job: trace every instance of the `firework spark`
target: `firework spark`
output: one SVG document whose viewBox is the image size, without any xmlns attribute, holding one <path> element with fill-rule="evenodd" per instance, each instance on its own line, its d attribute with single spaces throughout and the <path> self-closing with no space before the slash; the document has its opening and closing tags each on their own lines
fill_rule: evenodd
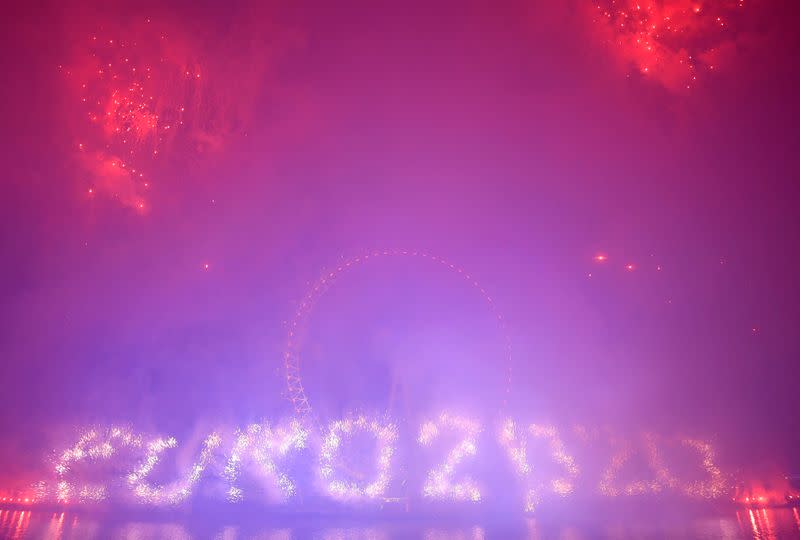
<svg viewBox="0 0 800 540">
<path fill-rule="evenodd" d="M 685 91 L 695 87 L 699 78 L 719 68 L 723 58 L 730 55 L 735 46 L 734 34 L 731 27 L 743 5 L 743 1 L 723 0 L 671 0 L 660 2 L 645 0 L 605 0 L 594 5 L 593 20 L 598 23 L 606 41 L 612 45 L 624 64 L 631 66 L 642 75 L 656 81 L 672 91 Z"/>
<path fill-rule="evenodd" d="M 71 94 L 77 102 L 83 121 L 76 135 L 80 166 L 88 174 L 90 194 L 100 193 L 140 212 L 146 211 L 151 174 L 161 156 L 173 146 L 189 116 L 198 108 L 203 91 L 203 70 L 193 54 L 186 38 L 172 35 L 148 19 L 135 20 L 125 29 L 99 28 L 82 39 L 72 63 L 60 66 Z"/>
<path fill-rule="evenodd" d="M 468 476 L 457 482 L 453 480 L 455 468 L 465 459 L 477 453 L 477 437 L 481 430 L 480 423 L 467 418 L 451 415 L 445 412 L 441 414 L 437 420 L 424 423 L 421 428 L 418 442 L 424 446 L 429 446 L 440 436 L 442 431 L 458 432 L 465 435 L 448 454 L 443 464 L 429 471 L 423 489 L 423 495 L 428 498 L 445 499 L 477 502 L 481 501 L 481 490 L 475 481 Z"/>
<path fill-rule="evenodd" d="M 205 440 L 199 459 L 190 469 L 186 477 L 166 485 L 153 486 L 145 482 L 146 478 L 150 475 L 160 459 L 160 455 L 166 450 L 175 448 L 177 444 L 176 438 L 158 438 L 150 442 L 147 446 L 147 455 L 144 461 L 126 478 L 137 499 L 152 505 L 174 505 L 182 502 L 187 499 L 211 460 L 213 451 L 221 444 L 221 437 L 215 433 L 211 433 Z"/>
<path fill-rule="evenodd" d="M 244 430 L 239 431 L 222 475 L 231 484 L 228 493 L 228 499 L 232 502 L 241 501 L 244 497 L 244 491 L 237 484 L 243 464 L 251 463 L 255 465 L 258 473 L 271 479 L 277 484 L 284 498 L 288 498 L 295 494 L 297 485 L 283 472 L 279 471 L 276 462 L 285 458 L 290 451 L 305 448 L 308 435 L 308 431 L 297 421 L 292 421 L 288 428 L 279 427 L 273 428 L 268 424 L 251 424 Z"/>
<path fill-rule="evenodd" d="M 269 56 L 262 28 L 256 28 L 252 22 L 242 22 L 235 33 L 223 33 L 211 44 L 198 30 L 166 13 L 159 17 L 133 17 L 112 21 L 90 10 L 68 25 L 72 42 L 58 68 L 66 85 L 67 109 L 64 119 L 87 195 L 111 198 L 139 213 L 150 211 L 155 188 L 174 175 L 174 168 L 189 165 L 205 154 L 215 154 L 224 148 L 228 140 L 245 129 Z"/>
<path fill-rule="evenodd" d="M 326 485 L 327 494 L 337 500 L 346 501 L 374 500 L 384 495 L 391 478 L 391 469 L 392 461 L 398 436 L 396 425 L 368 419 L 364 416 L 360 416 L 355 419 L 338 420 L 331 423 L 321 448 L 320 455 L 319 475 Z M 369 433 L 377 440 L 377 473 L 374 480 L 365 484 L 360 484 L 339 479 L 335 474 L 335 464 L 341 452 L 341 447 L 344 440 L 349 440 L 359 432 Z"/>
<path fill-rule="evenodd" d="M 518 430 L 514 421 L 509 419 L 504 422 L 500 434 L 500 443 L 505 449 L 512 462 L 515 472 L 526 483 L 526 488 L 524 508 L 527 513 L 533 512 L 543 496 L 544 492 L 547 488 L 543 478 L 534 472 L 534 467 L 529 464 L 527 453 L 528 441 L 522 434 L 518 434 Z M 572 455 L 566 452 L 564 444 L 555 427 L 532 424 L 527 429 L 529 438 L 541 439 L 547 442 L 549 456 L 556 463 L 561 466 L 566 474 L 563 477 L 552 479 L 549 486 L 551 491 L 565 497 L 574 491 L 574 480 L 578 476 L 579 470 Z"/>
<path fill-rule="evenodd" d="M 92 463 L 109 460 L 118 453 L 121 448 L 142 448 L 142 438 L 127 429 L 118 427 L 111 427 L 104 430 L 90 429 L 81 434 L 74 446 L 65 450 L 60 456 L 55 466 L 57 480 L 55 497 L 58 502 L 65 503 L 72 501 L 87 502 L 105 500 L 108 496 L 108 490 L 105 484 L 86 484 L 76 485 L 67 478 L 78 463 Z M 46 494 L 46 487 L 40 490 L 39 498 L 44 498 Z"/>
</svg>

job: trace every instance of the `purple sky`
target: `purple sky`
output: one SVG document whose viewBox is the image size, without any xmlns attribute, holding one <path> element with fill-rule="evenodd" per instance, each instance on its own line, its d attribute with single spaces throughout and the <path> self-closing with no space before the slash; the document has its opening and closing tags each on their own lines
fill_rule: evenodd
<svg viewBox="0 0 800 540">
<path fill-rule="evenodd" d="M 169 9 L 33 8 L 4 18 L 2 168 L 0 379 L 0 480 L 8 482 L 40 469 L 45 455 L 71 427 L 89 422 L 127 421 L 142 429 L 184 433 L 197 422 L 235 421 L 290 413 L 281 377 L 285 326 L 310 283 L 340 259 L 383 248 L 424 249 L 460 264 L 478 278 L 507 320 L 515 361 L 514 393 L 528 416 L 713 436 L 729 462 L 797 470 L 800 439 L 797 413 L 800 298 L 798 283 L 798 130 L 796 10 L 787 2 L 748 2 L 719 33 L 692 26 L 681 50 L 727 50 L 722 68 L 704 71 L 689 91 L 676 89 L 673 75 L 649 76 L 587 3 L 569 2 L 398 4 L 285 2 L 266 7 L 180 4 Z M 442 366 L 457 370 L 456 355 L 498 337 L 472 293 L 410 261 L 401 261 L 355 276 L 320 306 L 304 346 L 332 365 L 367 342 L 397 347 L 416 314 L 439 293 L 456 303 L 442 308 L 437 328 L 466 337 L 465 328 L 483 328 L 484 335 L 457 344 Z M 131 163 L 147 170 L 149 187 L 103 168 L 128 144 L 91 121 L 79 87 L 84 76 L 105 101 L 116 82 L 90 76 L 97 64 L 90 36 L 136 42 L 142 53 L 132 62 L 160 64 L 151 87 L 164 118 L 186 102 L 185 122 L 159 144 L 158 159 L 147 141 L 133 145 Z M 408 332 L 410 354 L 425 348 L 418 333 Z M 356 333 L 325 332 L 351 320 Z M 193 69 L 189 82 L 170 79 L 189 65 Z M 104 53 L 121 61 L 126 53 L 109 47 Z M 367 301 L 379 297 L 388 315 Z M 366 396 L 383 394 L 378 384 Z"/>
</svg>

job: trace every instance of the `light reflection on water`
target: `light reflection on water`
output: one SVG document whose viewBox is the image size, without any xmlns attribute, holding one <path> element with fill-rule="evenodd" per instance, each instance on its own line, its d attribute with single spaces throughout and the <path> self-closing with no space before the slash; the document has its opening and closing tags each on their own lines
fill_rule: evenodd
<svg viewBox="0 0 800 540">
<path fill-rule="evenodd" d="M 800 511 L 793 509 L 743 509 L 705 518 L 669 519 L 647 516 L 631 522 L 604 522 L 601 515 L 593 522 L 582 519 L 573 524 L 558 522 L 540 522 L 535 519 L 527 519 L 511 530 L 502 526 L 433 526 L 429 524 L 390 522 L 365 526 L 330 527 L 316 526 L 311 518 L 303 518 L 303 523 L 296 527 L 209 525 L 195 524 L 189 519 L 185 523 L 105 520 L 82 514 L 25 510 L 0 509 L 0 538 L 65 540 L 72 539 L 157 540 L 193 540 L 209 538 L 221 540 L 381 540 L 404 539 L 437 540 L 477 540 L 518 538 L 523 539 L 557 538 L 565 540 L 599 538 L 621 539 L 634 538 L 676 538 L 771 539 L 800 536 Z"/>
</svg>

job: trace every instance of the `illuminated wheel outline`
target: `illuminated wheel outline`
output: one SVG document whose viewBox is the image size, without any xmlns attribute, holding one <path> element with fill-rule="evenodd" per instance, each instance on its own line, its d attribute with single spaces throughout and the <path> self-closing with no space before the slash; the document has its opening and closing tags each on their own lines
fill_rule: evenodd
<svg viewBox="0 0 800 540">
<path fill-rule="evenodd" d="M 512 360 L 511 341 L 507 331 L 504 318 L 497 308 L 492 298 L 475 278 L 460 267 L 444 258 L 421 251 L 399 250 L 376 250 L 366 254 L 352 257 L 341 262 L 333 269 L 325 273 L 316 281 L 303 298 L 288 325 L 286 342 L 283 356 L 287 389 L 287 397 L 292 404 L 295 414 L 304 421 L 312 420 L 314 424 L 320 427 L 304 387 L 302 378 L 300 352 L 294 339 L 297 331 L 308 318 L 317 302 L 340 276 L 349 270 L 378 258 L 399 257 L 429 260 L 446 268 L 452 275 L 457 275 L 480 294 L 495 319 L 503 340 L 504 350 L 503 358 L 505 365 L 505 386 L 501 409 L 506 407 L 511 390 L 512 370 Z"/>
</svg>

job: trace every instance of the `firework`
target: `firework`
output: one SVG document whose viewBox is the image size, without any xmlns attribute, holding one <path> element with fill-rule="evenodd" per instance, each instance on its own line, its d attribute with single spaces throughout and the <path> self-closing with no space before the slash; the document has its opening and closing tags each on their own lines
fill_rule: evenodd
<svg viewBox="0 0 800 540">
<path fill-rule="evenodd" d="M 86 484 L 77 485 L 69 480 L 70 474 L 75 466 L 82 463 L 93 463 L 109 460 L 117 454 L 121 448 L 142 448 L 142 438 L 127 429 L 118 427 L 112 427 L 104 430 L 96 429 L 90 429 L 82 433 L 75 445 L 63 452 L 59 457 L 54 469 L 57 477 L 55 497 L 58 502 L 66 503 L 72 501 L 87 502 L 104 500 L 108 495 L 107 486 L 103 484 L 98 485 Z M 42 499 L 47 491 L 43 482 L 38 491 Z"/>
<path fill-rule="evenodd" d="M 721 57 L 733 46 L 730 26 L 738 11 L 743 5 L 743 1 L 717 0 L 704 2 L 700 0 L 672 0 L 661 2 L 645 0 L 606 0 L 595 4 L 593 18 L 597 22 L 624 63 L 632 66 L 645 77 L 652 78 L 671 90 L 689 90 L 696 84 L 699 77 L 717 68 Z"/>
<path fill-rule="evenodd" d="M 499 437 L 501 445 L 505 448 L 508 455 L 518 476 L 524 481 L 526 488 L 524 507 L 526 512 L 533 512 L 541 500 L 547 487 L 543 479 L 528 462 L 528 441 L 518 433 L 517 425 L 511 419 L 504 421 Z M 572 455 L 566 452 L 564 444 L 555 427 L 532 424 L 526 429 L 529 437 L 546 441 L 549 455 L 553 461 L 563 468 L 565 476 L 551 480 L 549 487 L 552 492 L 565 497 L 574 491 L 574 480 L 579 475 L 579 470 Z"/>
<path fill-rule="evenodd" d="M 161 505 L 165 504 L 174 505 L 184 501 L 190 496 L 193 488 L 197 483 L 212 457 L 212 452 L 221 444 L 221 437 L 215 433 L 211 433 L 204 442 L 199 459 L 190 469 L 185 478 L 181 479 L 169 484 L 160 486 L 153 486 L 145 482 L 146 478 L 150 475 L 165 450 L 175 448 L 177 444 L 176 438 L 156 438 L 147 444 L 147 454 L 144 460 L 127 478 L 129 484 L 135 496 L 143 502 L 154 505 Z"/>
<path fill-rule="evenodd" d="M 375 500 L 384 495 L 391 479 L 392 459 L 395 453 L 397 438 L 397 430 L 394 424 L 367 419 L 364 415 L 353 419 L 338 420 L 331 423 L 320 450 L 319 465 L 319 476 L 323 480 L 327 494 L 337 500 L 348 501 Z M 357 433 L 367 433 L 376 439 L 376 476 L 371 482 L 359 483 L 343 480 L 336 474 L 336 464 L 342 452 L 343 442 L 351 440 Z"/>
<path fill-rule="evenodd" d="M 686 447 L 698 452 L 702 459 L 702 467 L 708 478 L 703 481 L 688 482 L 683 488 L 684 492 L 689 496 L 708 499 L 717 498 L 725 494 L 727 486 L 721 471 L 715 462 L 715 453 L 713 447 L 708 443 L 700 440 L 692 439 L 682 439 L 681 444 Z"/>
<path fill-rule="evenodd" d="M 464 436 L 449 452 L 443 464 L 429 471 L 423 487 L 423 495 L 427 498 L 449 500 L 479 502 L 481 498 L 481 490 L 475 481 L 469 477 L 465 477 L 458 481 L 454 481 L 454 471 L 461 462 L 468 457 L 474 456 L 477 452 L 477 437 L 481 431 L 480 423 L 467 418 L 451 415 L 445 412 L 441 414 L 436 421 L 425 422 L 421 427 L 418 442 L 423 446 L 429 446 L 440 436 L 442 431 L 458 432 Z"/>
<path fill-rule="evenodd" d="M 614 440 L 617 451 L 612 455 L 609 466 L 602 473 L 599 485 L 600 494 L 613 497 L 621 495 L 629 496 L 660 493 L 665 490 L 679 490 L 689 496 L 701 498 L 717 498 L 724 495 L 727 487 L 719 467 L 715 464 L 713 447 L 709 443 L 694 439 L 682 439 L 678 442 L 684 447 L 699 453 L 702 459 L 702 468 L 707 477 L 707 480 L 698 480 L 681 483 L 666 465 L 657 444 L 657 438 L 652 434 L 644 434 L 641 438 L 641 450 L 637 450 L 631 442 Z M 651 474 L 648 480 L 633 480 L 621 486 L 617 483 L 617 475 L 638 451 L 643 451 L 645 460 Z"/>
<path fill-rule="evenodd" d="M 189 119 L 196 114 L 202 100 L 204 77 L 190 40 L 183 36 L 168 32 L 166 27 L 144 19 L 130 21 L 126 28 L 100 27 L 81 39 L 73 62 L 60 66 L 71 94 L 77 102 L 82 118 L 75 133 L 79 164 L 89 177 L 88 195 L 99 194 L 116 199 L 122 204 L 142 213 L 148 209 L 148 194 L 152 173 L 161 157 L 175 145 Z"/>
<path fill-rule="evenodd" d="M 46 501 L 53 498 L 57 503 L 84 504 L 111 499 L 117 494 L 109 487 L 127 485 L 138 502 L 163 506 L 187 502 L 206 471 L 225 482 L 227 500 L 237 502 L 249 496 L 242 481 L 245 474 L 263 477 L 278 488 L 285 502 L 302 489 L 285 471 L 290 453 L 306 448 L 310 431 L 297 419 L 287 424 L 254 423 L 234 432 L 224 458 L 215 452 L 222 447 L 222 437 L 214 432 L 204 440 L 198 457 L 176 480 L 157 486 L 151 478 L 165 451 L 178 448 L 178 441 L 172 437 L 146 438 L 122 427 L 95 428 L 84 431 L 75 443 L 59 454 L 54 465 L 55 483 L 39 482 L 33 485 L 33 495 L 0 498 L 0 502 Z M 574 428 L 577 442 L 585 446 L 604 438 L 611 450 L 604 468 L 585 485 L 598 486 L 597 494 L 608 497 L 653 495 L 666 492 L 687 497 L 713 499 L 726 495 L 727 482 L 715 459 L 715 451 L 710 443 L 694 438 L 663 438 L 648 432 L 630 440 L 611 435 L 605 430 L 578 427 Z M 361 415 L 331 422 L 320 442 L 315 473 L 322 494 L 340 502 L 352 503 L 384 500 L 393 475 L 399 435 L 395 423 Z M 554 425 L 532 424 L 522 427 L 509 418 L 501 424 L 497 441 L 508 457 L 524 492 L 523 510 L 532 513 L 547 495 L 565 497 L 574 494 L 581 468 Z M 421 490 L 424 498 L 441 501 L 481 501 L 484 497 L 480 484 L 460 471 L 477 453 L 481 424 L 474 419 L 445 413 L 420 425 L 416 442 L 428 452 L 437 448 L 445 454 L 443 461 L 426 472 Z M 363 461 L 352 456 L 369 454 L 372 473 L 355 470 L 350 464 Z M 661 450 L 687 450 L 695 459 L 674 455 L 667 461 Z M 669 467 L 684 468 L 681 480 Z M 135 459 L 130 452 L 144 454 Z M 690 471 L 699 465 L 699 474 Z M 537 461 L 535 451 L 544 459 Z"/>
<path fill-rule="evenodd" d="M 283 459 L 293 450 L 299 450 L 306 447 L 308 432 L 297 420 L 291 422 L 288 428 L 279 427 L 271 428 L 269 424 L 252 424 L 237 433 L 236 439 L 223 473 L 224 478 L 229 482 L 228 499 L 232 502 L 238 502 L 244 498 L 244 490 L 236 485 L 243 465 L 250 463 L 254 465 L 257 473 L 268 478 L 276 483 L 285 500 L 296 493 L 296 485 L 286 474 L 278 469 L 277 462 Z"/>
<path fill-rule="evenodd" d="M 599 492 L 603 495 L 611 497 L 622 495 L 632 496 L 660 492 L 664 487 L 660 482 L 658 476 L 645 480 L 633 480 L 622 486 L 618 485 L 617 475 L 630 460 L 636 451 L 633 444 L 629 441 L 615 441 L 615 445 L 617 449 L 612 455 L 608 466 L 603 472 L 598 487 Z"/>
</svg>

